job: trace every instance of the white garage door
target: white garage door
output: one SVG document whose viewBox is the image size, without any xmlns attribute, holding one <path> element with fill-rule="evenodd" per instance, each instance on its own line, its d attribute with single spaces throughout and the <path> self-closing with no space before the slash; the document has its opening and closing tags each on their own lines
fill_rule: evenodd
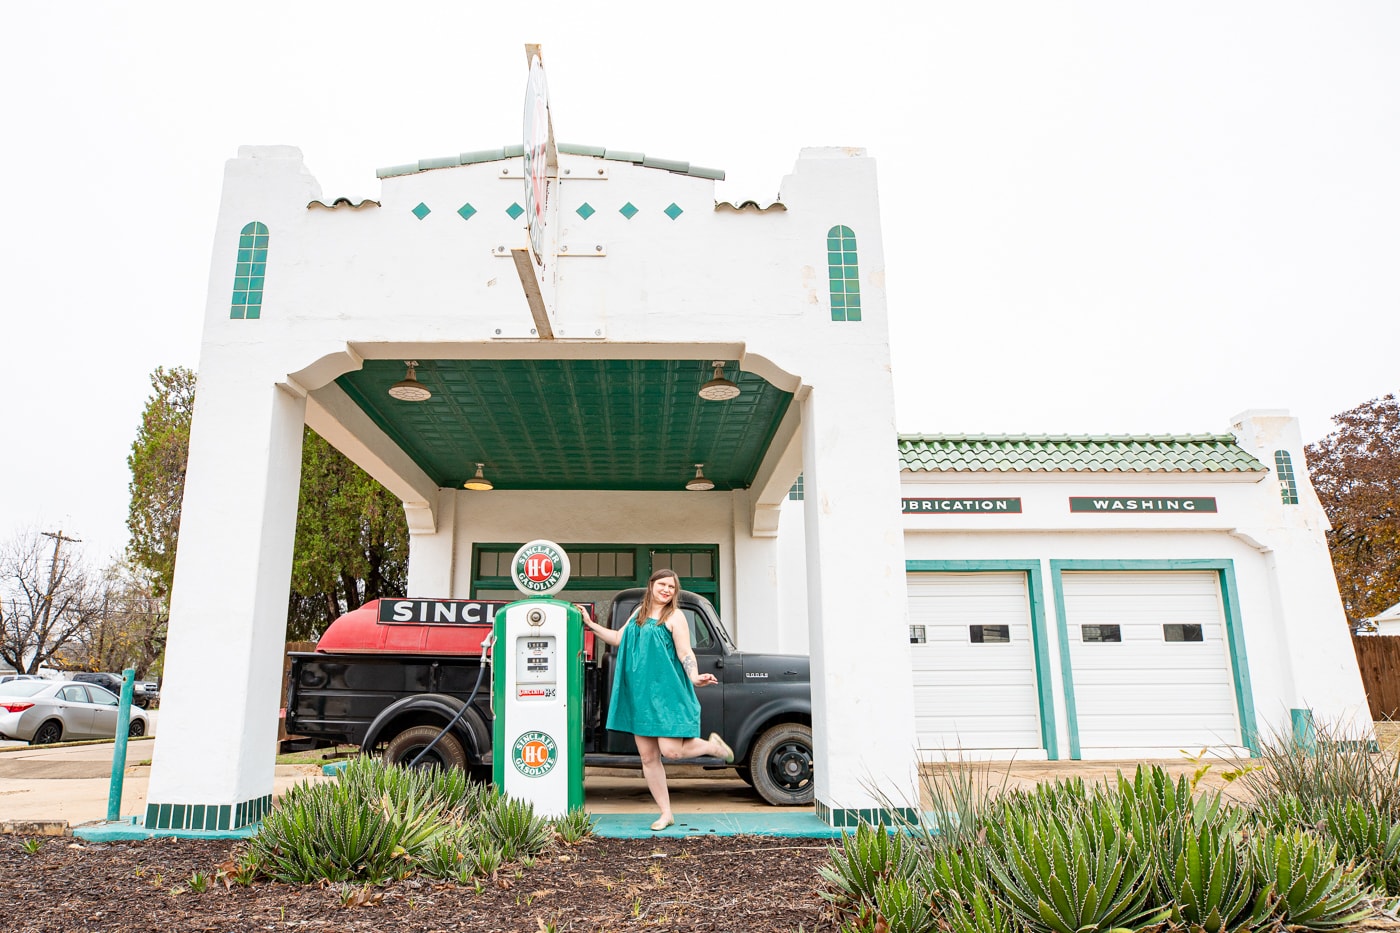
<svg viewBox="0 0 1400 933">
<path fill-rule="evenodd" d="M 1064 572 L 1062 582 L 1080 748 L 1085 757 L 1152 754 L 1175 756 L 1184 750 L 1194 753 L 1203 747 L 1240 746 L 1240 734 L 1232 673 L 1226 646 L 1218 575 L 1212 572 L 1163 571 L 1159 572 Z"/>
<path fill-rule="evenodd" d="M 1019 573 L 939 573 L 910 573 L 908 582 L 915 703 L 915 721 L 920 749 L 933 751 L 1018 752 L 1043 749 L 1025 574 Z"/>
</svg>

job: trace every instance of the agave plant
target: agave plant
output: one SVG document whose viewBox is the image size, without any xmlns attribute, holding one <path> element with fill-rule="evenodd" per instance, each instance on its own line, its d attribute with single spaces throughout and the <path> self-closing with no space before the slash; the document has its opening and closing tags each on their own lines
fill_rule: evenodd
<svg viewBox="0 0 1400 933">
<path fill-rule="evenodd" d="M 1119 773 L 1117 783 L 1117 794 L 1124 823 L 1139 841 L 1159 840 L 1186 823 L 1198 827 L 1210 825 L 1224 829 L 1239 819 L 1217 793 L 1193 793 L 1189 779 L 1184 774 L 1174 781 L 1169 773 L 1160 766 L 1145 767 L 1139 764 L 1131 780 Z"/>
<path fill-rule="evenodd" d="M 920 883 L 929 893 L 930 901 L 943 927 L 953 933 L 1013 933 L 1021 928 L 1015 923 L 1014 914 L 992 891 L 992 876 L 986 855 L 987 846 L 974 844 L 956 848 L 949 848 L 936 852 L 923 870 Z"/>
<path fill-rule="evenodd" d="M 1104 797 L 1080 799 L 1046 795 L 1047 804 L 1068 803 L 1063 812 L 1011 809 L 1004 823 L 990 827 L 991 871 L 1017 918 L 1029 929 L 1043 933 L 1088 933 L 1152 925 L 1164 919 L 1167 911 L 1147 905 L 1153 889 L 1149 871 L 1152 860 L 1122 825 L 1114 802 Z"/>
<path fill-rule="evenodd" d="M 438 830 L 434 812 L 413 806 L 406 811 L 395 811 L 381 800 L 366 800 L 355 786 L 337 781 L 313 785 L 302 785 L 285 794 L 280 804 L 266 817 L 258 833 L 251 838 L 248 851 L 265 873 L 277 880 L 306 884 L 324 880 L 335 882 L 358 880 L 377 882 L 404 875 L 409 869 L 409 859 L 420 852 Z"/>
<path fill-rule="evenodd" d="M 1338 845 L 1323 843 L 1304 830 L 1290 829 L 1281 831 L 1266 830 L 1253 840 L 1252 852 L 1257 884 L 1272 901 L 1274 915 L 1284 926 L 1304 930 L 1327 931 L 1349 929 L 1370 915 L 1361 886 L 1362 869 L 1337 863 Z"/>
<path fill-rule="evenodd" d="M 1371 887 L 1389 896 L 1400 895 L 1400 825 L 1376 805 L 1349 800 L 1328 802 L 1322 809 L 1321 818 L 1322 833 L 1337 845 L 1342 859 L 1365 864 L 1364 881 Z"/>
<path fill-rule="evenodd" d="M 1169 907 L 1172 924 L 1194 933 L 1226 933 L 1230 931 L 1254 929 L 1265 924 L 1273 910 L 1267 891 L 1256 890 L 1254 873 L 1249 861 L 1248 849 L 1242 857 L 1233 827 L 1198 826 L 1188 821 L 1177 826 L 1167 834 L 1157 854 L 1159 891 Z"/>
<path fill-rule="evenodd" d="M 501 797 L 496 799 L 493 805 L 481 813 L 479 823 L 484 833 L 501 851 L 506 861 L 512 861 L 521 856 L 533 856 L 543 851 L 552 840 L 553 833 L 550 822 L 546 818 L 536 815 L 533 804 L 520 799 Z"/>
<path fill-rule="evenodd" d="M 902 833 L 889 833 L 884 825 L 873 826 L 861 822 L 853 836 L 843 833 L 841 847 L 829 847 L 831 864 L 819 867 L 819 873 L 830 887 L 821 895 L 842 907 L 856 907 L 862 903 L 874 904 L 879 883 L 889 877 L 911 877 L 917 870 L 914 853 Z"/>
<path fill-rule="evenodd" d="M 573 808 L 565 816 L 555 819 L 552 824 L 553 831 L 566 845 L 575 845 L 592 834 L 592 818 L 581 808 Z"/>
<path fill-rule="evenodd" d="M 1261 739 L 1259 757 L 1263 767 L 1241 776 L 1240 780 L 1252 798 L 1262 804 L 1283 796 L 1321 803 L 1350 800 L 1373 804 L 1393 820 L 1400 820 L 1400 756 L 1371 754 L 1372 741 L 1368 731 L 1319 722 L 1310 742 L 1290 735 L 1276 735 Z"/>
<path fill-rule="evenodd" d="M 930 933 L 938 927 L 936 917 L 923 890 L 908 877 L 896 874 L 881 879 L 877 882 L 874 895 L 874 906 L 888 933 Z"/>
</svg>

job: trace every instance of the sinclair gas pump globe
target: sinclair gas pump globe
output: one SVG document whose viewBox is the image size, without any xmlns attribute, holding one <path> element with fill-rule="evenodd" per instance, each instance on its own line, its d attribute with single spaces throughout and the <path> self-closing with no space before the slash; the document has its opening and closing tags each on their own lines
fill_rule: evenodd
<svg viewBox="0 0 1400 933">
<path fill-rule="evenodd" d="M 494 721 L 493 766 L 495 784 L 507 795 L 530 800 L 541 815 L 556 817 L 582 805 L 583 623 L 580 611 L 570 603 L 550 598 L 564 588 L 571 571 L 565 551 L 551 541 L 534 540 L 519 548 L 512 563 L 512 580 L 526 598 L 507 605 L 495 613 L 493 660 Z"/>
</svg>

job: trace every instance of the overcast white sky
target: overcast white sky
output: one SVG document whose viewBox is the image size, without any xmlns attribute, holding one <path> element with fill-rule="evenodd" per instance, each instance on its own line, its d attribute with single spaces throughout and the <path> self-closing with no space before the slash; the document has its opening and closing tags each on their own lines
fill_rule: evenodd
<svg viewBox="0 0 1400 933">
<path fill-rule="evenodd" d="M 772 198 L 804 145 L 863 145 L 879 162 L 899 427 L 905 432 L 1217 432 L 1245 407 L 1291 408 L 1310 441 L 1330 431 L 1330 416 L 1400 386 L 1400 3 L 1371 2 L 1106 2 L 588 3 L 245 3 L 5 3 L 3 198 L 3 448 L 0 452 L 0 539 L 28 526 L 76 534 L 96 562 L 125 547 L 126 458 L 156 365 L 195 366 L 223 164 L 243 144 L 296 144 L 328 196 L 377 197 L 375 168 L 519 141 L 527 41 L 543 42 L 557 137 L 726 169 L 720 199 Z"/>
</svg>

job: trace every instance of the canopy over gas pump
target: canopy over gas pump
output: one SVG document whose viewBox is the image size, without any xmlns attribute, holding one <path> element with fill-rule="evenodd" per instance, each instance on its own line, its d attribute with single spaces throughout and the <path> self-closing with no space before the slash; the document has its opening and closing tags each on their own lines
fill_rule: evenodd
<svg viewBox="0 0 1400 933">
<path fill-rule="evenodd" d="M 525 598 L 502 607 L 494 617 L 493 678 L 494 711 L 493 762 L 494 781 L 504 794 L 531 801 L 540 814 L 556 818 L 583 804 L 583 618 L 574 604 L 552 598 L 568 581 L 571 566 L 563 549 L 553 542 L 541 539 L 528 542 L 517 551 L 512 564 L 512 581 Z"/>
</svg>

